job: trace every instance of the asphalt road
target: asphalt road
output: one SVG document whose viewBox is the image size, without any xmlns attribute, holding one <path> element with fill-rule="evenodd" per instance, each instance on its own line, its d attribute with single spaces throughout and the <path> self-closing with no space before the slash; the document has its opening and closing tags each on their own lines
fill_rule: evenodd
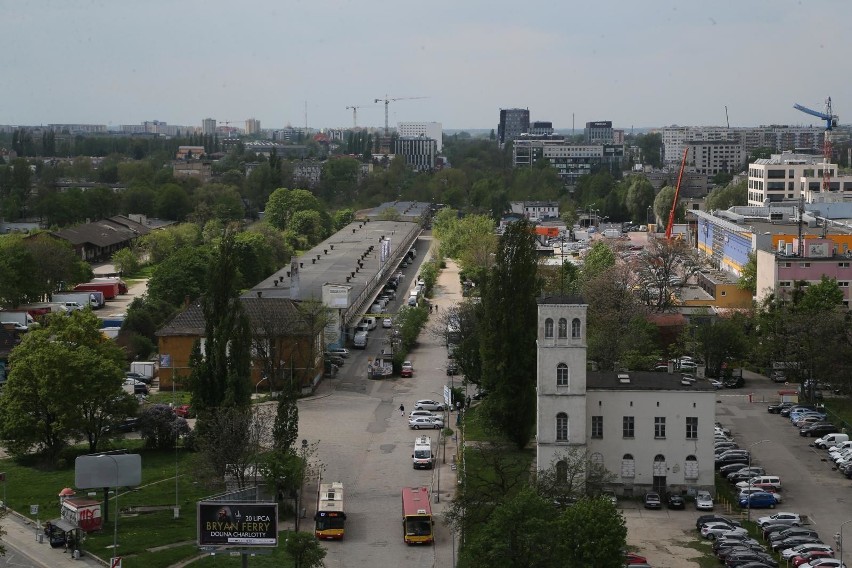
<svg viewBox="0 0 852 568">
<path fill-rule="evenodd" d="M 431 435 L 437 447 L 438 430 L 415 431 L 408 428 L 407 416 L 416 400 L 426 398 L 442 400 L 442 386 L 446 383 L 446 348 L 427 329 L 437 317 L 434 313 L 410 357 L 415 369 L 413 378 L 366 379 L 367 359 L 380 351 L 383 339 L 389 331 L 379 327 L 370 333 L 369 349 L 354 350 L 335 379 L 326 379 L 317 396 L 300 401 L 300 439 L 318 443 L 317 457 L 324 467 L 322 481 L 343 481 L 347 506 L 346 536 L 342 542 L 330 541 L 324 544 L 328 552 L 325 563 L 328 568 L 340 568 L 370 566 L 407 566 L 423 568 L 452 565 L 452 537 L 439 519 L 436 523 L 436 546 L 405 546 L 402 537 L 400 492 L 402 487 L 424 485 L 436 492 L 441 483 L 443 497 L 440 504 L 433 504 L 433 513 L 438 513 L 449 500 L 449 490 L 456 482 L 451 468 L 453 449 L 448 447 L 447 464 L 432 470 L 413 470 L 411 456 L 416 434 Z M 436 288 L 433 302 L 444 308 L 460 298 L 457 272 L 444 271 Z M 415 265 L 404 270 L 406 277 L 388 311 L 397 308 L 405 301 L 431 240 L 421 238 L 417 243 L 418 254 Z M 309 502 L 305 523 L 310 527 L 314 504 Z M 305 491 L 306 499 L 315 499 L 315 486 Z M 401 417 L 398 406 L 405 404 L 407 414 Z"/>
<path fill-rule="evenodd" d="M 774 510 L 753 510 L 752 518 L 780 511 L 792 511 L 807 516 L 810 524 L 819 534 L 823 541 L 835 547 L 834 538 L 842 523 L 852 518 L 852 482 L 832 468 L 834 464 L 827 458 L 827 454 L 810 446 L 814 439 L 801 437 L 788 418 L 766 412 L 767 405 L 780 399 L 777 391 L 784 386 L 770 382 L 767 378 L 747 372 L 745 389 L 718 391 L 717 420 L 730 429 L 740 447 L 751 449 L 753 463 L 763 466 L 769 474 L 781 476 L 783 502 Z M 843 530 L 847 543 L 843 554 L 847 563 L 852 559 L 852 522 Z M 754 402 L 749 403 L 748 398 L 750 392 Z"/>
</svg>

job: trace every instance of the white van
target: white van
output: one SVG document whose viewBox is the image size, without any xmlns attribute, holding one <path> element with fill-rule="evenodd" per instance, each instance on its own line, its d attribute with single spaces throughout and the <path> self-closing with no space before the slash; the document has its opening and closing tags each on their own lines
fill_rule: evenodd
<svg viewBox="0 0 852 568">
<path fill-rule="evenodd" d="M 367 325 L 367 330 L 370 331 L 374 330 L 377 326 L 377 321 L 375 317 L 366 317 L 362 319 L 362 323 Z"/>
<path fill-rule="evenodd" d="M 418 296 L 417 294 L 413 294 L 411 295 L 410 295 L 407 302 L 408 306 L 417 306 Z"/>
<path fill-rule="evenodd" d="M 849 441 L 849 435 L 842 433 L 832 433 L 819 438 L 814 442 L 814 446 L 821 449 L 826 449 L 839 444 Z"/>
<path fill-rule="evenodd" d="M 770 487 L 774 489 L 775 491 L 780 492 L 782 488 L 781 485 L 780 477 L 768 475 L 754 477 L 747 481 L 737 483 L 737 487 L 741 489 L 744 488 L 761 488 Z"/>
<path fill-rule="evenodd" d="M 412 455 L 414 469 L 422 468 L 427 469 L 432 469 L 434 466 L 435 458 L 430 437 L 426 436 L 418 436 L 415 440 L 414 447 L 414 451 Z"/>
<path fill-rule="evenodd" d="M 367 345 L 368 335 L 366 331 L 357 332 L 354 336 L 353 343 L 354 347 L 361 349 L 365 349 Z"/>
</svg>

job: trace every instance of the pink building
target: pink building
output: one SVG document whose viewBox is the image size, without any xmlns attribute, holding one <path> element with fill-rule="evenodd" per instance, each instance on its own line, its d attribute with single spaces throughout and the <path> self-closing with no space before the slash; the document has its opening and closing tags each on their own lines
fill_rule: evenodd
<svg viewBox="0 0 852 568">
<path fill-rule="evenodd" d="M 757 250 L 757 299 L 759 303 L 772 292 L 781 297 L 789 297 L 796 282 L 819 283 L 823 276 L 836 279 L 844 295 L 844 305 L 848 308 L 850 304 L 850 282 L 852 282 L 852 252 L 839 253 L 836 243 L 830 239 L 816 238 L 807 238 L 805 242 L 803 257 L 795 253 L 799 248 L 798 239 L 794 239 L 792 246 L 776 252 Z"/>
</svg>

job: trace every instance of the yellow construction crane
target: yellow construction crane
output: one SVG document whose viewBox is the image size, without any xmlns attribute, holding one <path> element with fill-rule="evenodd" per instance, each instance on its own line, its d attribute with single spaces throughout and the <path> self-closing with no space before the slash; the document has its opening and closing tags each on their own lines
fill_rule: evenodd
<svg viewBox="0 0 852 568">
<path fill-rule="evenodd" d="M 349 110 L 353 110 L 353 128 L 357 128 L 357 109 L 362 108 L 371 108 L 376 106 L 374 105 L 355 105 L 351 106 L 347 106 L 346 109 Z"/>
<path fill-rule="evenodd" d="M 395 101 L 404 100 L 423 99 L 428 97 L 419 96 L 417 97 L 405 97 L 389 98 L 386 94 L 384 98 L 378 98 L 374 100 L 375 103 L 384 102 L 385 117 L 384 134 L 387 137 L 389 133 L 388 112 L 388 106 L 390 102 Z"/>
</svg>

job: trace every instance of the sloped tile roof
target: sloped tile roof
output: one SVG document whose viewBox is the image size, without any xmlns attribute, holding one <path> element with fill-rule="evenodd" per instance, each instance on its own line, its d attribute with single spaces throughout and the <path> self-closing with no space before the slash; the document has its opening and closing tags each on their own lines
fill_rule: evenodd
<svg viewBox="0 0 852 568">
<path fill-rule="evenodd" d="M 287 298 L 259 298 L 243 297 L 239 299 L 253 329 L 261 333 L 267 328 L 286 330 L 289 335 L 303 335 L 307 332 L 308 327 L 294 301 Z M 177 315 L 157 332 L 156 336 L 202 336 L 205 331 L 205 324 L 201 302 L 197 301 Z"/>
<path fill-rule="evenodd" d="M 150 229 L 144 225 L 135 222 L 123 216 L 116 216 L 111 218 L 63 229 L 52 233 L 57 237 L 67 241 L 73 245 L 90 244 L 101 247 L 105 247 L 129 241 L 149 233 Z"/>
</svg>

